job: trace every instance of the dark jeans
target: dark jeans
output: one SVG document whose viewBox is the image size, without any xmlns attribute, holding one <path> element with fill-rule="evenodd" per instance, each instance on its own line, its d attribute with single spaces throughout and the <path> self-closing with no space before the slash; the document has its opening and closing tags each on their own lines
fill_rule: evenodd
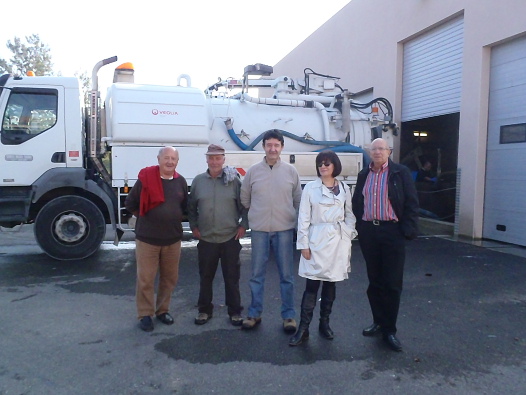
<svg viewBox="0 0 526 395">
<path fill-rule="evenodd" d="M 239 287 L 240 271 L 240 267 L 239 254 L 242 247 L 239 241 L 233 238 L 223 243 L 212 243 L 200 240 L 197 247 L 198 251 L 198 255 L 200 279 L 200 290 L 198 304 L 198 309 L 200 313 L 212 314 L 213 308 L 212 300 L 213 298 L 213 282 L 220 259 L 225 287 L 225 303 L 228 307 L 228 313 L 230 316 L 240 314 L 243 308 L 241 304 Z"/>
<path fill-rule="evenodd" d="M 359 243 L 366 262 L 369 284 L 367 292 L 374 322 L 381 325 L 383 333 L 397 333 L 396 325 L 399 309 L 400 300 L 403 286 L 403 274 L 405 258 L 405 239 L 397 223 L 384 223 L 375 226 L 372 222 L 361 222 L 359 226 Z"/>
</svg>

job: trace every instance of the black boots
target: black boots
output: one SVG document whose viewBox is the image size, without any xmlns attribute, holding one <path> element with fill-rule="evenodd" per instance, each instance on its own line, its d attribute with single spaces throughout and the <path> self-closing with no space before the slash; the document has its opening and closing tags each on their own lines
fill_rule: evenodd
<svg viewBox="0 0 526 395">
<path fill-rule="evenodd" d="M 322 336 L 327 339 L 331 340 L 334 338 L 334 334 L 332 330 L 329 325 L 329 317 L 332 311 L 333 303 L 335 299 L 335 292 L 336 288 L 334 283 L 324 283 L 322 288 L 322 292 L 320 306 L 320 314 L 319 331 Z"/>
<path fill-rule="evenodd" d="M 296 333 L 289 341 L 289 346 L 297 346 L 309 339 L 309 326 L 313 316 L 313 311 L 315 307 L 316 303 L 317 294 L 305 291 L 303 295 L 301 306 L 301 320 Z M 330 283 L 323 283 L 321 295 L 320 310 L 320 316 L 319 331 L 322 336 L 327 339 L 334 339 L 334 334 L 329 325 L 329 317 L 331 313 L 336 291 L 335 283 Z"/>
<path fill-rule="evenodd" d="M 317 294 L 305 291 L 303 295 L 301 306 L 300 323 L 297 330 L 296 334 L 292 336 L 289 342 L 289 346 L 295 346 L 299 345 L 305 341 L 309 339 L 309 326 L 313 316 L 313 311 L 315 307 L 316 303 Z"/>
</svg>

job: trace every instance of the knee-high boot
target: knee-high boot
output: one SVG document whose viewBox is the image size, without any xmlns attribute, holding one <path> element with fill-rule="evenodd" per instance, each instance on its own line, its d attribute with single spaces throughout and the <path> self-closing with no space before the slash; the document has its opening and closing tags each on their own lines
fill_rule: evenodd
<svg viewBox="0 0 526 395">
<path fill-rule="evenodd" d="M 322 289 L 321 299 L 320 306 L 320 316 L 319 331 L 322 336 L 327 339 L 331 340 L 334 338 L 334 334 L 332 330 L 329 325 L 329 317 L 332 311 L 333 302 L 334 302 L 336 294 L 335 290 L 336 290 L 335 284 L 332 284 L 332 286 L 326 286 L 325 283 Z"/>
<path fill-rule="evenodd" d="M 313 316 L 313 311 L 315 307 L 316 303 L 317 294 L 305 291 L 303 295 L 301 306 L 300 323 L 298 327 L 297 331 L 294 336 L 292 336 L 289 342 L 289 346 L 296 346 L 307 340 L 309 337 L 309 326 Z"/>
</svg>

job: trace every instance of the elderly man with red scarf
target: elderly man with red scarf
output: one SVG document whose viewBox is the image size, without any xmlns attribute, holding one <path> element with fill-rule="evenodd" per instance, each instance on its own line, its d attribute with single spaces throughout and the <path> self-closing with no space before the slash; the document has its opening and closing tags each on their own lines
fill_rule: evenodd
<svg viewBox="0 0 526 395">
<path fill-rule="evenodd" d="M 169 311 L 171 296 L 177 282 L 182 238 L 183 234 L 182 223 L 183 212 L 186 208 L 188 192 L 186 179 L 175 171 L 179 158 L 178 151 L 172 147 L 165 147 L 160 149 L 158 156 L 158 165 L 144 168 L 139 172 L 138 179 L 126 199 L 125 205 L 127 210 L 134 214 L 137 218 L 135 229 L 136 237 L 137 282 L 136 289 L 136 299 L 139 327 L 146 332 L 153 331 L 154 326 L 152 318 L 154 314 L 161 323 L 171 325 L 175 322 Z M 155 301 L 155 279 L 159 271 L 157 297 Z"/>
</svg>

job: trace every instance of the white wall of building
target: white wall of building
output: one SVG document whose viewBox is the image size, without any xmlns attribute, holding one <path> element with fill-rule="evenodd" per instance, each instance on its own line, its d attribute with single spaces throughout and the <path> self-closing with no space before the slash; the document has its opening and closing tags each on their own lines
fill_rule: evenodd
<svg viewBox="0 0 526 395">
<path fill-rule="evenodd" d="M 459 149 L 458 165 L 461 172 L 458 230 L 460 235 L 476 238 L 482 238 L 488 108 L 489 78 L 491 47 L 526 33 L 524 18 L 526 14 L 526 0 L 405 0 L 401 1 L 385 0 L 353 0 L 292 51 L 274 67 L 274 75 L 300 76 L 306 66 L 317 72 L 341 77 L 340 85 L 355 93 L 374 87 L 374 97 L 383 96 L 392 102 L 395 112 L 395 122 L 400 123 L 401 110 L 403 61 L 403 47 L 404 43 L 449 20 L 462 16 L 464 21 L 464 41 L 460 114 Z"/>
</svg>

